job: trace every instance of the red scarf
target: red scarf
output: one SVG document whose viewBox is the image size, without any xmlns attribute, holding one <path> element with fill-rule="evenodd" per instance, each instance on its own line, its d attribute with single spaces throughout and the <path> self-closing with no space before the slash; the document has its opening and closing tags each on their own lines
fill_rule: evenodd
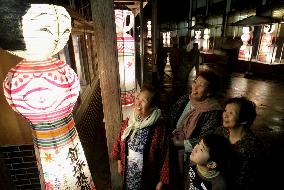
<svg viewBox="0 0 284 190">
<path fill-rule="evenodd" d="M 191 103 L 193 107 L 194 108 L 190 110 L 188 114 L 183 121 L 182 128 L 183 131 L 185 135 L 185 139 L 189 139 L 191 136 L 193 132 L 196 127 L 198 121 L 202 113 L 215 110 L 222 110 L 222 108 L 218 101 L 216 99 L 212 98 L 208 98 L 203 101 L 196 101 L 192 99 L 191 98 Z"/>
</svg>

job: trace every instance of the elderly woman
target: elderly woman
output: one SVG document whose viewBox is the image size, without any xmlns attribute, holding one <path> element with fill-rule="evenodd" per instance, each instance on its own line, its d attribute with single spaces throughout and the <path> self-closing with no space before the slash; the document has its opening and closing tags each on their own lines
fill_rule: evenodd
<svg viewBox="0 0 284 190">
<path fill-rule="evenodd" d="M 168 148 L 168 135 L 165 123 L 161 115 L 161 110 L 156 107 L 157 94 L 151 86 L 143 86 L 135 101 L 135 109 L 133 115 L 130 119 L 123 122 L 120 132 L 113 147 L 112 156 L 113 159 L 117 160 L 119 174 L 123 175 L 123 189 L 132 190 L 148 190 L 152 189 L 161 190 L 165 184 L 169 184 L 169 162 L 168 155 L 169 157 Z"/>
<path fill-rule="evenodd" d="M 172 128 L 176 128 L 173 132 L 173 143 L 178 149 L 178 159 L 180 174 L 188 171 L 184 171 L 183 166 L 184 160 L 188 160 L 187 157 L 192 150 L 192 149 L 197 143 L 199 138 L 205 135 L 213 133 L 216 129 L 221 126 L 222 116 L 222 108 L 219 103 L 216 99 L 216 94 L 219 89 L 219 78 L 214 72 L 210 71 L 201 71 L 194 81 L 192 83 L 192 90 L 189 96 L 184 96 L 180 98 L 176 104 L 174 104 L 170 112 L 170 116 Z"/>
<path fill-rule="evenodd" d="M 238 97 L 227 100 L 224 112 L 223 113 L 223 128 L 218 129 L 217 133 L 223 133 L 229 140 L 233 146 L 234 151 L 235 149 L 236 157 L 235 163 L 236 173 L 232 176 L 234 176 L 236 189 L 248 190 L 249 189 L 261 189 L 259 185 L 261 181 L 258 177 L 259 177 L 259 157 L 263 149 L 263 144 L 254 134 L 250 129 L 256 117 L 256 107 L 254 103 L 248 99 L 244 97 Z"/>
</svg>

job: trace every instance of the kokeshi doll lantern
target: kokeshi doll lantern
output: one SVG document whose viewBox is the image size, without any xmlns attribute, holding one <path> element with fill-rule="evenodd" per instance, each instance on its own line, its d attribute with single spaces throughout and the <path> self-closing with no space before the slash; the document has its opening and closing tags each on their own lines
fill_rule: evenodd
<svg viewBox="0 0 284 190">
<path fill-rule="evenodd" d="M 91 175 L 75 125 L 72 115 L 72 111 L 79 95 L 80 86 L 78 78 L 75 72 L 66 63 L 51 57 L 62 49 L 66 44 L 69 38 L 71 31 L 71 18 L 67 11 L 63 7 L 59 6 L 43 4 L 32 4 L 22 19 L 22 30 L 26 46 L 26 50 L 12 51 L 12 53 L 24 59 L 9 71 L 3 85 L 5 96 L 10 106 L 17 112 L 30 121 L 34 144 L 41 181 L 42 186 L 46 189 L 56 189 L 60 190 L 67 189 L 73 190 L 86 189 L 95 189 Z"/>
<path fill-rule="evenodd" d="M 135 88 L 136 84 L 135 75 L 135 41 L 133 36 L 128 32 L 133 28 L 134 24 L 134 15 L 130 10 L 125 10 L 115 9 L 115 19 L 117 39 L 118 56 L 119 68 L 120 81 L 121 97 L 121 102 L 123 106 L 129 106 L 133 104 L 135 99 Z"/>
</svg>

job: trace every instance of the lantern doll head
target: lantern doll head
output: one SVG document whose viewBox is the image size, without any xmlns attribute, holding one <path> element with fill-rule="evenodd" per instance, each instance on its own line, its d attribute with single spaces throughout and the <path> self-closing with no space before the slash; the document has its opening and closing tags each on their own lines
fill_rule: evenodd
<svg viewBox="0 0 284 190">
<path fill-rule="evenodd" d="M 37 61 L 41 60 L 45 60 L 55 54 L 59 52 L 64 47 L 68 40 L 71 32 L 71 19 L 65 8 L 59 6 L 43 4 L 31 4 L 31 7 L 23 17 L 22 20 L 22 31 L 26 47 L 26 50 L 11 51 L 13 53 L 20 57 L 24 58 L 28 60 L 35 60 Z"/>
<path fill-rule="evenodd" d="M 273 36 L 272 34 L 275 30 L 275 26 L 274 24 L 270 24 L 268 25 L 264 25 L 263 31 L 264 33 L 262 39 L 262 44 L 265 46 L 270 46 L 272 44 Z"/>
<path fill-rule="evenodd" d="M 132 11 L 126 10 L 115 9 L 115 15 L 116 31 L 117 35 L 122 35 L 124 33 L 128 32 L 134 25 L 134 19 Z M 130 22 L 127 22 L 128 21 Z"/>
<path fill-rule="evenodd" d="M 195 32 L 195 39 L 200 39 L 201 37 L 201 32 L 202 31 L 198 30 L 196 31 Z"/>
<path fill-rule="evenodd" d="M 243 45 L 247 45 L 249 40 L 250 40 L 251 36 L 250 35 L 250 27 L 243 27 L 242 32 L 243 30 L 243 33 L 241 37 L 242 41 L 243 41 Z"/>
<path fill-rule="evenodd" d="M 32 4 L 22 19 L 22 31 L 26 47 L 26 50 L 15 50 L 10 52 L 25 59 L 9 71 L 4 83 L 4 93 L 8 102 L 13 109 L 21 114 L 33 123 L 39 123 L 43 121 L 53 121 L 61 117 L 67 116 L 71 112 L 79 94 L 79 82 L 76 73 L 65 63 L 50 57 L 60 51 L 68 41 L 71 30 L 71 19 L 68 13 L 63 7 L 45 4 Z"/>
<path fill-rule="evenodd" d="M 204 39 L 207 40 L 208 40 L 210 36 L 209 37 L 210 31 L 211 30 L 206 28 L 204 31 Z"/>
</svg>

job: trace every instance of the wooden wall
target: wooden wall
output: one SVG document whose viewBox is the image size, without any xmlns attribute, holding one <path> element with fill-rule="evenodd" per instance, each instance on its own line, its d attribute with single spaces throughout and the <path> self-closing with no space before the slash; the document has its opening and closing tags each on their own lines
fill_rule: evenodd
<svg viewBox="0 0 284 190">
<path fill-rule="evenodd" d="M 1 49 L 0 50 L 0 132 L 0 146 L 5 145 L 30 144 L 33 143 L 30 129 L 28 121 L 26 120 L 17 113 L 14 111 L 12 109 L 8 104 L 4 96 L 3 88 L 2 84 L 6 76 L 6 75 L 10 69 L 12 67 L 22 60 L 21 59 Z"/>
</svg>

